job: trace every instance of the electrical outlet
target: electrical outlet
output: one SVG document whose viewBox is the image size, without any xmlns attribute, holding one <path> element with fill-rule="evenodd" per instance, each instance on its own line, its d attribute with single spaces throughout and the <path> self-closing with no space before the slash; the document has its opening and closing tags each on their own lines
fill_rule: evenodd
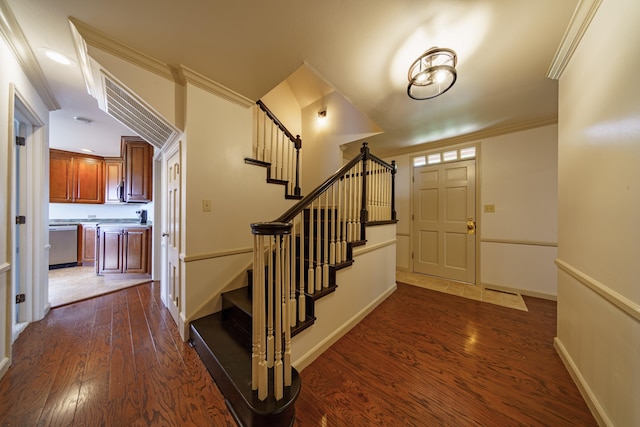
<svg viewBox="0 0 640 427">
<path fill-rule="evenodd" d="M 212 208 L 211 207 L 211 200 L 203 200 L 202 202 L 202 206 L 203 212 L 210 212 Z"/>
<path fill-rule="evenodd" d="M 484 207 L 484 212 L 487 213 L 495 213 L 495 205 L 493 204 L 485 204 Z"/>
</svg>

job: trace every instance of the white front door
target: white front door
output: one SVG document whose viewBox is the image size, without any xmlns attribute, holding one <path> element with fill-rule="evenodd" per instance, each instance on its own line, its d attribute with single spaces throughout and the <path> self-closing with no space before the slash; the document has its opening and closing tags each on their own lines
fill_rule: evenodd
<svg viewBox="0 0 640 427">
<path fill-rule="evenodd" d="M 167 298 L 168 307 L 174 320 L 179 327 L 180 325 L 180 312 L 182 293 L 180 254 L 181 242 L 181 156 L 180 145 L 178 143 L 178 148 L 167 156 L 165 165 L 166 177 L 166 204 L 165 221 L 166 227 L 162 237 L 166 239 L 167 255 L 166 262 Z"/>
<path fill-rule="evenodd" d="M 475 159 L 420 167 L 414 169 L 413 259 L 413 271 L 454 280 L 475 283 Z"/>
</svg>

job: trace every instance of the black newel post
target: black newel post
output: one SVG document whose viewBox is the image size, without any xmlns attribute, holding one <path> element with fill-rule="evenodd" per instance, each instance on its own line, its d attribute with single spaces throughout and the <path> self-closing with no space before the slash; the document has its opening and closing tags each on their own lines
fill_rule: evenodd
<svg viewBox="0 0 640 427">
<path fill-rule="evenodd" d="M 392 178 L 391 197 L 391 220 L 396 220 L 397 218 L 395 206 L 395 178 L 397 170 L 396 162 L 394 159 L 391 163 L 392 167 L 391 174 Z"/>
<path fill-rule="evenodd" d="M 295 177 L 295 181 L 294 196 L 301 196 L 301 190 L 299 176 L 300 163 L 299 156 L 300 151 L 302 142 L 300 136 L 301 135 L 296 135 L 296 138 L 294 144 L 296 150 L 296 154 Z"/>
<path fill-rule="evenodd" d="M 366 228 L 366 224 L 368 220 L 367 201 L 367 162 L 370 156 L 368 145 L 368 143 L 364 142 L 361 149 L 362 157 L 362 184 L 361 205 L 360 218 L 361 236 L 361 240 L 365 240 Z"/>
</svg>

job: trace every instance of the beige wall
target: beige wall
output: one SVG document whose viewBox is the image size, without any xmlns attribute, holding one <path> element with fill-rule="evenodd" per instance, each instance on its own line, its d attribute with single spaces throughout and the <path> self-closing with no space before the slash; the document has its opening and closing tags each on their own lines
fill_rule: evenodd
<svg viewBox="0 0 640 427">
<path fill-rule="evenodd" d="M 323 182 L 343 165 L 343 155 L 339 146 L 377 133 L 381 130 L 367 118 L 339 93 L 334 91 L 320 100 L 305 107 L 302 111 L 303 145 L 303 191 L 310 191 Z M 319 123 L 317 112 L 326 108 L 327 115 L 323 124 Z"/>
<path fill-rule="evenodd" d="M 637 73 L 640 68 L 639 28 L 640 3 L 635 0 L 604 0 L 560 79 L 559 112 L 559 170 L 558 327 L 557 348 L 603 424 L 621 426 L 640 425 L 640 288 L 638 281 L 640 274 L 640 229 L 638 225 L 640 210 L 640 84 Z"/>
<path fill-rule="evenodd" d="M 534 295 L 555 298 L 557 291 L 556 269 L 554 262 L 557 255 L 557 126 L 553 125 L 485 139 L 480 144 L 479 206 L 480 268 L 480 282 L 486 286 L 506 287 Z M 496 213 L 484 213 L 484 204 L 494 204 Z"/>
<path fill-rule="evenodd" d="M 556 269 L 553 262 L 556 256 L 557 230 L 557 126 L 553 125 L 485 139 L 476 143 L 478 148 L 477 193 L 479 211 L 476 216 L 480 241 L 480 280 L 482 284 L 508 288 L 531 294 L 553 298 L 556 294 Z M 388 157 L 386 161 L 396 160 L 398 170 L 396 178 L 396 208 L 399 222 L 397 228 L 398 236 L 397 267 L 411 272 L 411 242 L 412 158 L 424 152 Z M 483 204 L 495 204 L 496 213 L 482 213 Z"/>
</svg>

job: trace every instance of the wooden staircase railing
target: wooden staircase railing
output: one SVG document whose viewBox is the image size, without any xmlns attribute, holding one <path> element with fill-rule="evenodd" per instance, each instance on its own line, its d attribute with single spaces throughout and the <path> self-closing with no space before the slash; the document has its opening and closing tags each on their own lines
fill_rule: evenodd
<svg viewBox="0 0 640 427">
<path fill-rule="evenodd" d="M 285 198 L 294 199 L 301 199 L 301 152 L 302 142 L 299 134 L 294 136 L 268 108 L 262 101 L 258 100 L 256 104 L 255 115 L 256 113 L 252 153 L 252 158 L 245 158 L 246 163 L 267 167 L 267 182 L 285 185 Z"/>
<path fill-rule="evenodd" d="M 326 291 L 336 283 L 329 276 L 342 264 L 351 262 L 351 248 L 366 242 L 366 225 L 396 221 L 394 193 L 396 167 L 394 162 L 388 164 L 370 153 L 368 146 L 364 143 L 358 156 L 349 162 L 323 183 L 273 222 L 251 224 L 254 241 L 253 293 L 252 312 L 252 389 L 257 392 L 259 401 L 274 397 L 277 402 L 285 395 L 285 389 L 291 385 L 291 331 L 308 324 L 306 297 Z"/>
</svg>

